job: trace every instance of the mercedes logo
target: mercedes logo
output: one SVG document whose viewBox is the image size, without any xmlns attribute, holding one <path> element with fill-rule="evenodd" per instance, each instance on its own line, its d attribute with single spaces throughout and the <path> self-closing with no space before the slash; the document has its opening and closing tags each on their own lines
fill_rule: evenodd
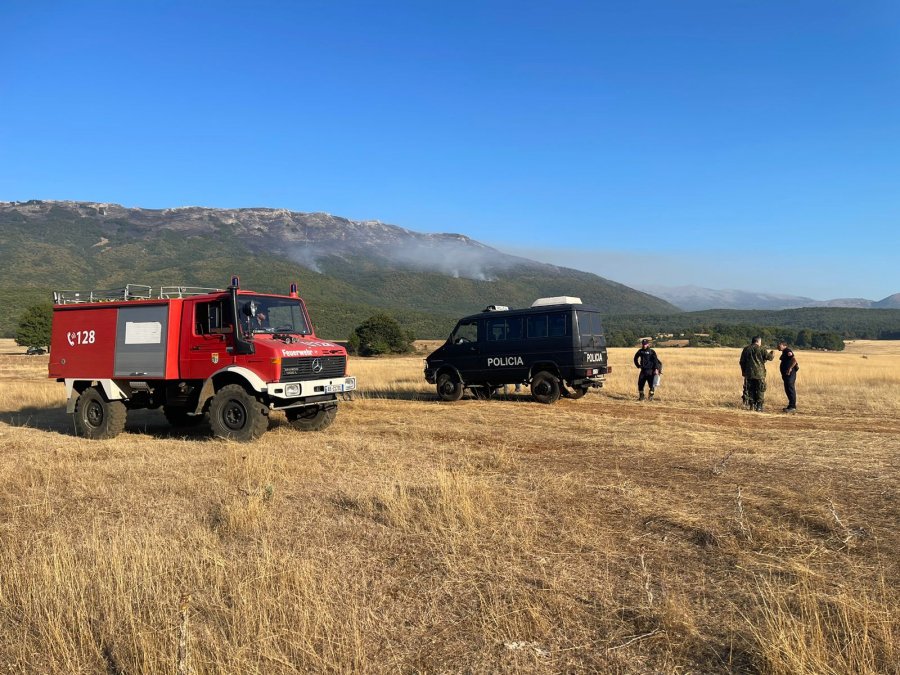
<svg viewBox="0 0 900 675">
<path fill-rule="evenodd" d="M 317 374 L 323 371 L 323 367 L 320 359 L 317 358 L 312 360 L 312 371 Z"/>
</svg>

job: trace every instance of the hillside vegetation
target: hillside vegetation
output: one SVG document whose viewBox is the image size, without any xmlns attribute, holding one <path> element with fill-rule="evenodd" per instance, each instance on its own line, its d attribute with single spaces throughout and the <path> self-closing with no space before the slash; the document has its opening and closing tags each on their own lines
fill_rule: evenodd
<svg viewBox="0 0 900 675">
<path fill-rule="evenodd" d="M 0 269 L 0 302 L 0 331 L 10 336 L 22 307 L 59 289 L 119 288 L 127 284 L 225 286 L 233 274 L 239 274 L 245 288 L 282 293 L 296 279 L 316 321 L 320 334 L 345 338 L 356 325 L 379 310 L 389 310 L 418 336 L 429 337 L 445 334 L 457 316 L 480 310 L 488 304 L 529 305 L 537 296 L 576 295 L 610 313 L 672 312 L 677 310 L 665 301 L 597 276 L 503 254 L 460 235 L 426 235 L 375 222 L 357 222 L 321 214 L 305 214 L 272 209 L 219 210 L 198 208 L 151 210 L 71 202 L 0 203 L 0 255 L 6 263 Z"/>
<path fill-rule="evenodd" d="M 126 433 L 108 442 L 73 437 L 61 386 L 46 379 L 47 357 L 26 357 L 8 341 L 0 346 L 0 595 L 0 663 L 11 672 L 198 672 L 621 672 L 897 673 L 900 660 L 900 530 L 900 350 L 897 343 L 853 343 L 845 353 L 804 353 L 798 384 L 800 413 L 751 413 L 740 409 L 739 349 L 667 350 L 664 379 L 656 403 L 637 403 L 630 349 L 610 350 L 613 374 L 605 390 L 549 407 L 533 403 L 525 395 L 442 404 L 422 378 L 420 356 L 350 360 L 363 395 L 342 405 L 336 422 L 326 433 L 297 433 L 276 413 L 269 432 L 251 446 L 210 440 L 206 429 L 185 436 L 171 431 L 159 410 L 132 413 Z M 767 392 L 770 411 L 784 404 L 775 375 Z"/>
</svg>

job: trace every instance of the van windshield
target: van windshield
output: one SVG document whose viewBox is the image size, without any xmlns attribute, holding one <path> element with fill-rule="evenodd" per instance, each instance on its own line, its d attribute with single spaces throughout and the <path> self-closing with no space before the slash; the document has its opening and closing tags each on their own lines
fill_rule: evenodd
<svg viewBox="0 0 900 675">
<path fill-rule="evenodd" d="M 474 321 L 460 322 L 454 330 L 450 337 L 451 344 L 474 343 L 478 341 L 478 320 L 472 320 Z"/>
<path fill-rule="evenodd" d="M 306 335 L 310 333 L 299 299 L 258 296 L 243 296 L 239 297 L 239 309 L 238 313 L 242 328 L 245 333 L 284 333 Z"/>
</svg>

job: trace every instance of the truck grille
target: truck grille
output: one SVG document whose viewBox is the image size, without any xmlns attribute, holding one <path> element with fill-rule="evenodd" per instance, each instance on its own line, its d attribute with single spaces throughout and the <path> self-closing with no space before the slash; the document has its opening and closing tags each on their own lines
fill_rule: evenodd
<svg viewBox="0 0 900 675">
<path fill-rule="evenodd" d="M 346 365 L 346 356 L 323 356 L 321 357 L 291 358 L 282 358 L 281 381 L 300 381 L 333 378 L 344 376 Z"/>
</svg>

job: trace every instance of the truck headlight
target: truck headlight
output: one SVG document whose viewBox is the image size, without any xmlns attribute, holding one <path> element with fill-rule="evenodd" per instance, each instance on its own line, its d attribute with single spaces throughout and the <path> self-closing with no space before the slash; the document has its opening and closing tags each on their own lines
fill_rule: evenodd
<svg viewBox="0 0 900 675">
<path fill-rule="evenodd" d="M 301 391 L 301 385 L 297 384 L 289 384 L 285 386 L 285 395 L 289 397 L 295 397 L 300 395 Z"/>
</svg>

